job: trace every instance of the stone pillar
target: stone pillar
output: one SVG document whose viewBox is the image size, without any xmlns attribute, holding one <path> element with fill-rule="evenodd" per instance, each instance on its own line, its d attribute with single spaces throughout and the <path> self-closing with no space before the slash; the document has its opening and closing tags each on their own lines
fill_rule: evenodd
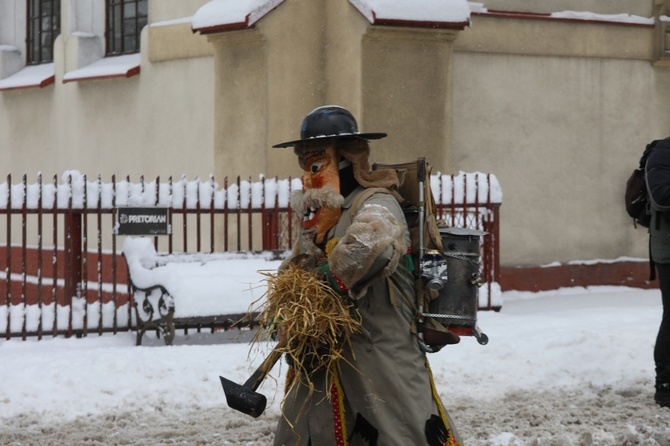
<svg viewBox="0 0 670 446">
<path fill-rule="evenodd" d="M 214 112 L 214 165 L 215 178 L 221 183 L 226 175 L 231 181 L 238 175 L 252 175 L 265 172 L 267 161 L 265 157 L 267 142 L 267 71 L 265 53 L 266 42 L 261 33 L 254 29 L 208 35 L 208 39 L 214 48 L 215 89 Z"/>
<path fill-rule="evenodd" d="M 654 40 L 653 44 L 654 58 L 653 62 L 656 67 L 670 67 L 670 28 L 667 21 L 661 20 L 661 17 L 665 16 L 667 17 L 670 13 L 670 0 L 654 0 L 653 9 L 653 14 L 655 19 Z"/>
<path fill-rule="evenodd" d="M 387 139 L 373 145 L 373 160 L 388 163 L 409 161 L 417 157 L 426 157 L 435 170 L 450 170 L 452 151 L 452 43 L 459 31 L 415 28 L 383 27 L 370 26 L 363 39 L 362 46 L 363 80 L 362 91 L 363 115 L 360 120 L 364 131 L 376 132 L 381 131 L 390 134 Z"/>
<path fill-rule="evenodd" d="M 299 173 L 291 150 L 271 149 L 272 144 L 298 138 L 300 122 L 308 112 L 319 105 L 336 104 L 348 108 L 358 120 L 362 132 L 388 132 L 390 137 L 373 145 L 372 162 L 401 163 L 422 156 L 427 158 L 435 170 L 448 170 L 451 163 L 451 97 L 452 42 L 458 34 L 458 30 L 374 25 L 347 1 L 317 2 L 302 0 L 286 0 L 249 29 L 216 33 L 206 36 L 213 47 L 215 63 L 215 176 L 221 180 L 225 175 L 250 175 L 287 176 Z"/>
</svg>

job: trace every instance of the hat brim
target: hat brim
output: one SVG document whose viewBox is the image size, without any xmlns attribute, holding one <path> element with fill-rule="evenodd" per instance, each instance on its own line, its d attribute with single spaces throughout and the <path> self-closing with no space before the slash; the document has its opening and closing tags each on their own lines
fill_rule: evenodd
<svg viewBox="0 0 670 446">
<path fill-rule="evenodd" d="M 347 134 L 342 134 L 321 136 L 310 138 L 305 139 L 301 139 L 285 142 L 271 146 L 274 148 L 281 148 L 292 147 L 301 142 L 313 141 L 331 139 L 354 139 L 373 140 L 382 139 L 388 135 L 385 133 L 351 133 Z"/>
</svg>

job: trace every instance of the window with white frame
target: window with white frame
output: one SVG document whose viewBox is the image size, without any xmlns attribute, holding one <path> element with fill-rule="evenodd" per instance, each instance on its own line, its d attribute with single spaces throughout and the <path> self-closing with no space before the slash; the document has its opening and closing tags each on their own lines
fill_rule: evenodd
<svg viewBox="0 0 670 446">
<path fill-rule="evenodd" d="M 53 62 L 53 52 L 54 42 L 61 30 L 60 26 L 61 22 L 60 18 L 60 0 L 27 0 L 26 59 L 26 65 L 34 65 Z"/>
<path fill-rule="evenodd" d="M 106 0 L 106 52 L 107 56 L 137 53 L 140 49 L 140 35 L 143 28 L 147 23 L 148 19 L 148 0 Z"/>
</svg>

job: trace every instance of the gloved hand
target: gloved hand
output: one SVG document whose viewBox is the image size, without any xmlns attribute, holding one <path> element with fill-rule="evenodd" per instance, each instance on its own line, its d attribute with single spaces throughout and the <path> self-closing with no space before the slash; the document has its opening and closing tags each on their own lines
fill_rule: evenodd
<svg viewBox="0 0 670 446">
<path fill-rule="evenodd" d="M 330 266 L 328 261 L 324 260 L 316 266 L 317 273 L 321 275 L 328 284 L 339 294 L 343 296 L 348 296 L 348 289 L 346 285 L 330 270 Z"/>
<path fill-rule="evenodd" d="M 313 255 L 307 254 L 298 254 L 292 258 L 290 262 L 294 265 L 300 269 L 307 271 L 312 271 L 316 266 L 316 259 Z"/>
<path fill-rule="evenodd" d="M 291 263 L 303 270 L 308 271 L 313 271 L 341 295 L 347 295 L 348 289 L 337 276 L 334 275 L 331 271 L 328 261 L 322 258 L 319 262 L 313 255 L 307 254 L 299 254 L 291 259 Z"/>
</svg>

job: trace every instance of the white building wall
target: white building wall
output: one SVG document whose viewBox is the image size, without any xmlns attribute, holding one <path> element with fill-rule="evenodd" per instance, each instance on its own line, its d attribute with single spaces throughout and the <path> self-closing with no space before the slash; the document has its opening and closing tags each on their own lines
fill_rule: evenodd
<svg viewBox="0 0 670 446">
<path fill-rule="evenodd" d="M 3 161 L 0 170 L 0 179 L 10 173 L 17 177 L 25 173 L 33 180 L 38 172 L 50 177 L 72 169 L 109 179 L 111 175 L 152 178 L 173 176 L 206 177 L 213 173 L 213 87 L 214 71 L 212 57 L 200 57 L 151 63 L 148 57 L 148 28 L 142 32 L 140 74 L 126 78 L 91 80 L 63 83 L 63 77 L 66 72 L 85 66 L 104 56 L 104 0 L 63 0 L 64 19 L 62 23 L 62 32 L 55 45 L 55 83 L 46 87 L 21 89 L 0 92 L 0 157 Z M 8 34 L 7 8 L 26 1 L 0 0 L 0 37 Z M 165 12 L 160 16 L 164 19 L 178 19 L 191 5 L 191 15 L 203 1 L 183 1 L 181 10 L 171 17 Z"/>
<path fill-rule="evenodd" d="M 25 65 L 26 43 L 26 4 L 25 0 L 0 0 L 0 79 L 6 78 L 19 71 Z"/>
</svg>

